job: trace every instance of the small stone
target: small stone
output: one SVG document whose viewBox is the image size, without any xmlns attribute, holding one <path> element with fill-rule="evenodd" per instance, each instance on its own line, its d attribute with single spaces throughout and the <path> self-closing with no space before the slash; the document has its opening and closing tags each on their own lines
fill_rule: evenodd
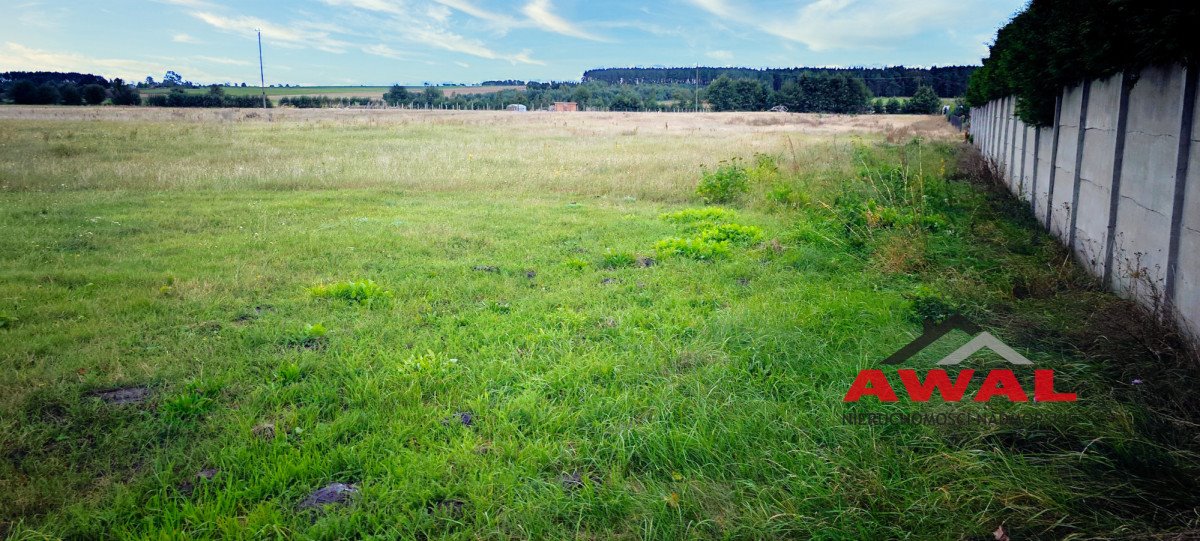
<svg viewBox="0 0 1200 541">
<path fill-rule="evenodd" d="M 577 471 L 574 472 L 566 473 L 561 476 L 559 480 L 562 487 L 567 490 L 576 490 L 583 487 L 583 477 L 581 473 Z"/>
<path fill-rule="evenodd" d="M 482 272 L 495 273 L 499 273 L 499 268 L 495 266 L 483 265 L 477 265 L 473 267 L 474 271 Z"/>
<path fill-rule="evenodd" d="M 127 387 L 94 392 L 90 393 L 90 396 L 96 397 L 108 404 L 119 405 L 135 404 L 143 402 L 150 396 L 150 390 L 146 387 Z"/>
<path fill-rule="evenodd" d="M 299 504 L 298 508 L 302 510 L 317 509 L 322 509 L 326 506 L 331 505 L 347 505 L 359 491 L 353 484 L 336 483 L 332 483 L 315 491 Z"/>
<path fill-rule="evenodd" d="M 646 268 L 654 266 L 656 264 L 656 260 L 651 257 L 643 257 L 639 256 L 636 261 L 638 266 L 641 267 Z"/>
<path fill-rule="evenodd" d="M 253 434 L 257 437 L 266 440 L 272 440 L 275 436 L 275 427 L 273 423 L 264 423 L 254 427 L 252 430 Z"/>
<path fill-rule="evenodd" d="M 465 502 L 455 499 L 445 499 L 434 502 L 429 508 L 430 511 L 436 513 L 443 513 L 455 518 L 463 517 Z"/>
<path fill-rule="evenodd" d="M 527 279 L 532 279 L 536 278 L 537 274 L 538 273 L 534 270 L 530 269 L 525 271 L 525 275 Z"/>
<path fill-rule="evenodd" d="M 469 427 L 473 426 L 475 416 L 470 412 L 455 412 L 450 418 L 443 421 L 443 425 L 449 425 L 456 422 L 464 426 Z"/>
<path fill-rule="evenodd" d="M 618 281 L 617 279 L 612 277 L 607 277 L 609 278 L 605 278 L 599 282 L 603 285 L 607 285 L 610 284 L 615 283 Z"/>
</svg>

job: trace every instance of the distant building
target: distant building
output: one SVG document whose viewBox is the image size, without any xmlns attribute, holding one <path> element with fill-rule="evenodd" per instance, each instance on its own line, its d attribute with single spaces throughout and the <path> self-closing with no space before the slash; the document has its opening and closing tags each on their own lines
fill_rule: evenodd
<svg viewBox="0 0 1200 541">
<path fill-rule="evenodd" d="M 506 111 L 515 112 L 527 112 L 527 107 L 522 104 L 511 104 L 506 107 Z"/>
<path fill-rule="evenodd" d="M 577 102 L 554 102 L 551 110 L 555 112 L 575 112 L 579 111 Z"/>
</svg>

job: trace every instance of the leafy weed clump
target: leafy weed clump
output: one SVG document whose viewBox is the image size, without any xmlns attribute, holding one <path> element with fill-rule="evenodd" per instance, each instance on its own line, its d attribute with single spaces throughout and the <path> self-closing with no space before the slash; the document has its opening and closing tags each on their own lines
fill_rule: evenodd
<svg viewBox="0 0 1200 541">
<path fill-rule="evenodd" d="M 699 238 L 676 238 L 660 240 L 655 246 L 656 253 L 663 258 L 674 256 L 680 256 L 698 260 L 710 260 L 727 257 L 731 252 L 730 243 L 721 241 L 703 240 Z"/>
<path fill-rule="evenodd" d="M 743 247 L 752 245 L 760 241 L 763 237 L 763 233 L 761 228 L 754 226 L 746 226 L 733 223 L 713 226 L 706 229 L 700 233 L 699 240 L 707 242 L 728 243 Z"/>
<path fill-rule="evenodd" d="M 637 263 L 637 258 L 634 254 L 627 252 L 615 252 L 609 251 L 604 254 L 601 261 L 601 266 L 608 269 L 622 268 L 627 267 L 634 267 Z"/>
<path fill-rule="evenodd" d="M 183 392 L 164 401 L 160 409 L 164 420 L 169 427 L 178 428 L 189 426 L 201 417 L 214 409 L 217 404 L 216 400 L 220 392 L 221 386 L 213 382 L 194 382 L 187 385 Z"/>
<path fill-rule="evenodd" d="M 739 159 L 735 158 L 729 161 L 723 162 L 713 171 L 704 171 L 697 189 L 697 193 L 706 203 L 731 203 L 749 190 L 749 183 L 750 175 Z"/>
<path fill-rule="evenodd" d="M 303 330 L 290 336 L 285 340 L 285 344 L 292 347 L 296 347 L 308 349 L 322 349 L 327 343 L 327 337 L 328 331 L 326 327 L 320 323 L 306 325 Z"/>
<path fill-rule="evenodd" d="M 764 235 L 761 228 L 733 223 L 737 213 L 718 207 L 706 207 L 697 209 L 687 209 L 661 215 L 663 220 L 678 226 L 690 237 L 675 237 L 662 240 L 655 245 L 657 255 L 663 258 L 679 256 L 700 260 L 709 260 L 727 257 L 731 254 L 733 246 L 746 247 L 760 241 Z"/>
<path fill-rule="evenodd" d="M 394 296 L 393 292 L 384 288 L 371 280 L 359 280 L 317 285 L 309 288 L 308 292 L 315 298 L 341 299 L 352 303 L 369 307 L 383 305 L 390 303 Z"/>
</svg>

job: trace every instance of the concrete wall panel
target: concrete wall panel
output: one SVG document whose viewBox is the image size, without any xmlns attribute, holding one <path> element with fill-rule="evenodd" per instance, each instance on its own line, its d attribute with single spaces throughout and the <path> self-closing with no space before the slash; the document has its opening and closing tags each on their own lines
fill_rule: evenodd
<svg viewBox="0 0 1200 541">
<path fill-rule="evenodd" d="M 1154 295 L 1161 295 L 1164 289 L 1174 193 L 1184 76 L 1183 70 L 1175 66 L 1144 69 L 1130 93 L 1119 205 L 1117 216 L 1113 263 L 1114 288 L 1118 291 L 1141 297 L 1144 302 L 1153 302 Z"/>
</svg>

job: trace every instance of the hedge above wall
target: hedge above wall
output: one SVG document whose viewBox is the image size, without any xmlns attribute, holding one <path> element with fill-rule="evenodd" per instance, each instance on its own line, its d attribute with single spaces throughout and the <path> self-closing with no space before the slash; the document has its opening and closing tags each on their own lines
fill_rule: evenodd
<svg viewBox="0 0 1200 541">
<path fill-rule="evenodd" d="M 992 100 L 1012 95 L 1017 97 L 1016 114 L 1023 121 L 1036 127 L 1052 124 L 1056 98 L 1063 88 L 1125 70 L 1171 62 L 1194 62 L 1200 59 L 1200 3 L 1193 0 L 1033 0 L 1027 8 L 1000 30 L 983 67 L 971 76 L 966 98 L 969 105 L 980 106 Z"/>
</svg>

